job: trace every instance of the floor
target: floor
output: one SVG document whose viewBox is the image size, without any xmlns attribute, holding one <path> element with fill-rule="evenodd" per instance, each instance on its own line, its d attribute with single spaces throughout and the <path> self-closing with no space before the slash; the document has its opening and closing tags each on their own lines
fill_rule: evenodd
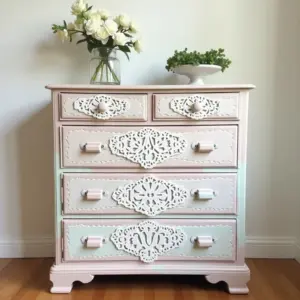
<svg viewBox="0 0 300 300">
<path fill-rule="evenodd" d="M 223 284 L 213 285 L 208 284 L 202 277 L 190 276 L 120 276 L 114 276 L 96 277 L 93 282 L 83 285 L 79 283 L 75 285 L 71 294 L 61 295 L 54 295 L 49 293 L 50 283 L 48 278 L 49 270 L 53 259 L 0 259 L 0 300 L 44 300 L 48 299 L 61 300 L 83 300 L 88 299 L 121 300 L 179 300 L 183 299 L 190 300 L 218 299 L 251 300 L 300 300 L 300 265 L 294 260 L 281 260 L 251 259 L 247 261 L 252 273 L 251 281 L 249 282 L 250 294 L 246 296 L 238 295 L 230 295 L 223 291 Z"/>
</svg>

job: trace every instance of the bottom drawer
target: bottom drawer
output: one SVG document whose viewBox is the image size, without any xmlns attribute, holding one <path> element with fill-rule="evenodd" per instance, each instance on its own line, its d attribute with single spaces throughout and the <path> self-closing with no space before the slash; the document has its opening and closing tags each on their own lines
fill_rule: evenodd
<svg viewBox="0 0 300 300">
<path fill-rule="evenodd" d="M 69 261 L 140 260 L 145 263 L 150 263 L 158 260 L 162 261 L 169 260 L 184 260 L 207 261 L 211 260 L 224 261 L 234 261 L 236 258 L 236 220 L 142 220 L 63 220 L 64 232 L 64 252 L 63 261 Z"/>
</svg>

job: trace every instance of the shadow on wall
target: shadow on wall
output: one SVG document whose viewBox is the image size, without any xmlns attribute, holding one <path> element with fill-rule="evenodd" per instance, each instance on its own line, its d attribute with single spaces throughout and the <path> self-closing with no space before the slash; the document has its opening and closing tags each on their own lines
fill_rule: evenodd
<svg viewBox="0 0 300 300">
<path fill-rule="evenodd" d="M 36 73 L 37 77 L 41 75 L 41 69 L 47 78 L 51 78 L 51 84 L 60 83 L 58 84 L 67 83 L 88 83 L 89 79 L 89 65 L 90 55 L 85 44 L 77 45 L 75 40 L 71 44 L 67 41 L 63 43 L 54 34 L 50 35 L 38 45 L 34 58 L 34 62 L 29 63 L 30 70 Z M 68 70 L 61 75 L 61 69 Z M 62 76 L 68 76 L 63 79 Z"/>
<path fill-rule="evenodd" d="M 41 69 L 46 77 L 51 76 L 55 81 L 50 84 L 59 83 L 71 83 L 88 84 L 89 80 L 89 63 L 91 55 L 88 51 L 85 43 L 76 46 L 76 41 L 63 43 L 53 34 L 40 43 L 37 48 L 34 62 L 30 62 L 28 66 L 31 72 L 36 72 L 36 76 L 41 76 Z M 158 75 L 157 71 L 165 67 L 160 63 L 154 63 L 151 66 L 139 75 L 141 82 L 148 85 L 168 85 L 187 84 L 189 81 L 186 76 L 177 75 L 171 72 L 166 72 Z M 118 51 L 118 57 L 121 63 L 121 82 L 125 81 L 126 68 L 130 68 L 131 61 L 124 60 L 124 54 L 120 51 Z M 62 75 L 67 77 L 63 78 L 58 74 L 63 69 L 68 70 Z"/>
<path fill-rule="evenodd" d="M 19 126 L 17 130 L 17 155 L 19 163 L 19 189 L 20 193 L 19 197 L 21 213 L 22 238 L 32 237 L 33 239 L 29 245 L 24 244 L 24 252 L 33 251 L 30 253 L 24 253 L 24 256 L 40 256 L 40 253 L 52 255 L 51 250 L 51 246 L 53 242 L 53 224 L 54 204 L 53 161 L 52 115 L 52 105 L 48 102 L 50 104 L 38 111 Z M 43 232 L 44 237 L 41 237 L 41 232 Z M 35 239 L 34 232 L 37 235 Z"/>
<path fill-rule="evenodd" d="M 299 132 L 300 128 L 299 115 L 300 106 L 298 85 L 300 81 L 299 70 L 300 66 L 299 51 L 300 53 L 299 17 L 300 3 L 297 1 L 279 1 L 278 18 L 278 26 L 277 31 L 278 37 L 275 52 L 276 67 L 275 72 L 276 75 L 274 85 L 275 89 L 274 93 L 273 124 L 273 144 L 271 172 L 272 176 L 271 183 L 272 188 L 269 206 L 274 210 L 268 210 L 269 215 L 270 224 L 278 224 L 277 232 L 282 235 L 281 230 L 282 225 L 277 221 L 285 216 L 285 226 L 293 229 L 298 227 L 296 222 L 299 218 L 300 211 L 297 211 L 296 207 L 299 200 L 300 189 L 299 182 L 299 157 L 300 137 Z M 271 231 L 275 227 L 270 226 L 267 230 Z M 290 235 L 295 234 L 291 231 Z"/>
</svg>

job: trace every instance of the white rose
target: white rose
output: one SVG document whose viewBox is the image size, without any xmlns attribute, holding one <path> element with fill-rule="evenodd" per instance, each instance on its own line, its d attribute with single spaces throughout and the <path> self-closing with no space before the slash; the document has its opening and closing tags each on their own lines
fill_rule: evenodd
<svg viewBox="0 0 300 300">
<path fill-rule="evenodd" d="M 76 0 L 71 7 L 72 13 L 74 15 L 78 15 L 82 13 L 82 12 L 86 10 L 86 4 L 85 0 Z"/>
<path fill-rule="evenodd" d="M 128 38 L 124 35 L 125 34 L 121 32 L 117 32 L 114 36 L 114 44 L 120 46 L 124 46 L 128 40 Z"/>
<path fill-rule="evenodd" d="M 61 40 L 63 43 L 66 39 L 67 41 L 69 37 L 68 32 L 65 28 L 64 30 L 58 30 L 57 33 L 58 36 Z"/>
<path fill-rule="evenodd" d="M 126 15 L 120 15 L 116 18 L 116 22 L 121 26 L 125 28 L 129 28 L 131 22 L 130 18 Z"/>
<path fill-rule="evenodd" d="M 84 12 L 83 16 L 87 19 L 92 18 L 90 17 L 96 14 L 96 11 L 92 9 L 91 10 Z"/>
<path fill-rule="evenodd" d="M 67 29 L 67 30 L 71 30 L 69 31 L 75 30 L 75 24 L 70 22 L 69 24 L 68 22 Z"/>
<path fill-rule="evenodd" d="M 117 32 L 118 28 L 118 24 L 114 21 L 109 19 L 104 22 L 104 26 L 107 31 L 109 35 L 113 35 Z"/>
<path fill-rule="evenodd" d="M 131 22 L 129 29 L 132 33 L 137 33 L 138 32 L 138 28 L 136 24 L 133 22 Z"/>
<path fill-rule="evenodd" d="M 98 11 L 101 16 L 101 17 L 103 20 L 107 20 L 110 15 L 110 13 L 106 10 L 101 10 L 99 11 Z"/>
<path fill-rule="evenodd" d="M 139 53 L 142 52 L 142 45 L 140 41 L 138 40 L 136 41 L 135 41 L 133 46 L 134 46 L 135 51 Z"/>
<path fill-rule="evenodd" d="M 92 15 L 90 19 L 87 22 L 85 27 L 87 35 L 92 35 L 96 33 L 102 27 L 103 23 L 103 21 L 99 15 Z"/>
<path fill-rule="evenodd" d="M 106 44 L 110 35 L 109 34 L 106 29 L 103 26 L 99 28 L 93 35 L 94 38 L 101 41 L 104 44 Z"/>
<path fill-rule="evenodd" d="M 96 15 L 101 17 L 103 21 L 104 20 L 107 20 L 110 15 L 110 13 L 106 10 L 90 10 L 86 12 L 85 11 L 84 16 L 85 18 L 89 19 Z"/>
</svg>

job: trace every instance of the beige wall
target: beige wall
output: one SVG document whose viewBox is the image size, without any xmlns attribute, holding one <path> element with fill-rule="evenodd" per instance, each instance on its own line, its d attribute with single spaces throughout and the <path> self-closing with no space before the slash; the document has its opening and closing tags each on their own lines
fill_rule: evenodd
<svg viewBox="0 0 300 300">
<path fill-rule="evenodd" d="M 256 250 L 264 257 L 266 252 L 259 252 L 261 245 L 283 246 L 290 250 L 294 237 L 300 234 L 297 218 L 300 214 L 296 209 L 299 202 L 299 128 L 299 101 L 297 97 L 300 63 L 300 2 L 296 0 L 191 0 L 181 1 L 165 0 L 139 1 L 135 0 L 119 1 L 90 1 L 116 12 L 126 12 L 140 23 L 145 47 L 143 55 L 133 55 L 130 62 L 122 57 L 122 84 L 150 84 L 177 83 L 176 79 L 164 69 L 166 59 L 176 49 L 188 48 L 203 51 L 211 48 L 224 47 L 233 61 L 231 68 L 223 74 L 212 77 L 208 83 L 252 83 L 258 87 L 251 94 L 249 128 L 247 203 L 247 236 Z M 53 215 L 52 148 L 50 94 L 44 87 L 47 83 L 87 83 L 88 55 L 84 45 L 78 46 L 66 44 L 62 45 L 51 35 L 50 25 L 63 19 L 72 20 L 68 17 L 71 1 L 48 1 L 32 0 L 28 2 L 25 10 L 23 0 L 7 1 L 2 7 L 3 15 L 0 19 L 0 24 L 4 34 L 1 39 L 1 63 L 0 74 L 2 93 L 0 116 L 0 256 L 18 254 L 46 254 L 51 252 Z"/>
</svg>

